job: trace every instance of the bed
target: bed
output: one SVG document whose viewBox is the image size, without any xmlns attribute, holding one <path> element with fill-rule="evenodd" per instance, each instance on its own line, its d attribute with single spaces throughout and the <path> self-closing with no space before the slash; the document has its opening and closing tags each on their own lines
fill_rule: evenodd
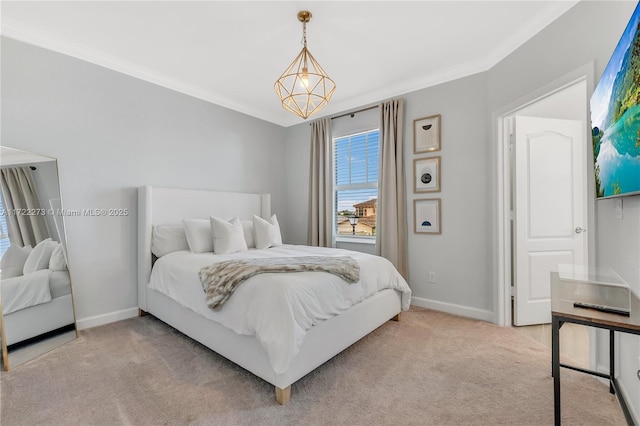
<svg viewBox="0 0 640 426">
<path fill-rule="evenodd" d="M 139 232 L 138 239 L 138 305 L 141 315 L 149 313 L 271 384 L 275 386 L 276 401 L 282 405 L 290 400 L 292 384 L 390 319 L 399 320 L 400 312 L 409 308 L 411 290 L 395 269 L 388 273 L 388 288 L 380 284 L 362 284 L 363 296 L 356 296 L 348 308 L 340 307 L 326 318 L 311 321 L 310 326 L 296 335 L 294 343 L 284 341 L 268 346 L 260 335 L 252 335 L 250 330 L 236 332 L 212 311 L 202 311 L 202 302 L 187 303 L 184 296 L 173 294 L 161 277 L 169 277 L 178 284 L 190 288 L 193 296 L 196 287 L 201 286 L 196 277 L 196 270 L 207 263 L 206 255 L 184 252 L 175 252 L 156 260 L 152 254 L 152 238 L 154 226 L 181 224 L 184 219 L 218 217 L 224 218 L 237 217 L 248 220 L 255 215 L 266 219 L 271 215 L 270 195 L 154 187 L 147 186 L 139 188 L 138 209 Z M 267 257 L 272 256 L 343 255 L 345 251 L 329 252 L 336 249 L 330 249 L 283 245 L 279 247 L 242 253 L 239 257 L 248 256 Z M 240 291 L 256 286 L 248 280 L 229 299 L 221 315 L 232 315 L 234 304 L 240 306 L 244 304 Z M 349 251 L 358 262 L 378 262 L 383 271 L 391 264 L 384 259 Z M 329 287 L 333 286 L 329 274 L 304 272 L 310 278 L 326 277 Z M 300 274 L 265 274 L 278 277 L 281 282 Z M 296 347 L 276 353 L 282 344 Z M 387 279 L 387 274 L 374 274 L 378 281 Z M 255 324 L 261 324 L 269 318 L 257 318 Z M 191 264 L 191 276 L 184 265 Z M 381 288 L 371 292 L 376 285 Z M 209 254 L 210 259 L 217 255 Z"/>
<path fill-rule="evenodd" d="M 73 305 L 69 275 L 68 271 L 51 271 L 47 269 L 43 269 L 25 275 L 2 280 L 2 292 L 4 331 L 5 340 L 7 346 L 15 344 L 60 328 L 74 324 Z"/>
</svg>

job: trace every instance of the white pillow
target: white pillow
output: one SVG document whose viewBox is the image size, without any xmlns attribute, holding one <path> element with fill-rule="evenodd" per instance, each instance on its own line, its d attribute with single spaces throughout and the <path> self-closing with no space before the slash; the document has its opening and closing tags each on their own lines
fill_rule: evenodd
<svg viewBox="0 0 640 426">
<path fill-rule="evenodd" d="M 256 247 L 255 243 L 254 232 L 254 224 L 252 220 L 241 220 L 241 221 L 243 228 L 245 241 L 248 248 L 254 248 Z"/>
<path fill-rule="evenodd" d="M 56 247 L 52 251 L 49 263 L 49 270 L 54 271 L 63 271 L 67 270 L 67 266 L 66 261 L 63 250 L 62 244 L 58 243 Z"/>
<path fill-rule="evenodd" d="M 255 234 L 256 249 L 261 249 L 283 245 L 279 224 L 275 214 L 271 216 L 269 221 L 266 220 L 254 215 L 253 218 Z"/>
<path fill-rule="evenodd" d="M 23 267 L 23 272 L 25 275 L 43 269 L 48 269 L 51 256 L 52 253 L 58 243 L 49 238 L 37 244 L 30 253 Z"/>
<path fill-rule="evenodd" d="M 188 250 L 190 249 L 187 239 L 184 226 L 180 225 L 158 225 L 153 227 L 152 233 L 151 250 L 155 256 L 160 257 L 169 253 L 177 251 Z"/>
<path fill-rule="evenodd" d="M 185 219 L 183 222 L 189 248 L 192 252 L 197 253 L 214 252 L 214 246 L 212 238 L 210 221 L 206 219 Z"/>
<path fill-rule="evenodd" d="M 15 244 L 10 244 L 10 245 L 0 260 L 0 267 L 2 270 L 2 278 L 5 279 L 23 275 L 24 265 L 32 250 L 31 246 L 20 247 Z"/>
<path fill-rule="evenodd" d="M 210 217 L 211 234 L 213 238 L 214 254 L 225 254 L 234 253 L 242 251 L 247 251 L 247 245 L 245 239 L 243 227 L 240 219 L 236 217 L 228 221 L 214 217 Z"/>
</svg>

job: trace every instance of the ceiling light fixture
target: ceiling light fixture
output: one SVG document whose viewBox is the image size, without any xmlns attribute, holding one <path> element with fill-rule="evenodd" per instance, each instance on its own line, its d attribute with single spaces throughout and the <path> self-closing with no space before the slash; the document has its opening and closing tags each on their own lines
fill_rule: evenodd
<svg viewBox="0 0 640 426">
<path fill-rule="evenodd" d="M 307 49 L 306 30 L 306 25 L 313 15 L 308 11 L 302 11 L 297 14 L 299 20 L 303 25 L 303 49 L 275 83 L 275 90 L 285 109 L 305 119 L 327 106 L 336 88 L 334 81 L 330 78 Z"/>
</svg>

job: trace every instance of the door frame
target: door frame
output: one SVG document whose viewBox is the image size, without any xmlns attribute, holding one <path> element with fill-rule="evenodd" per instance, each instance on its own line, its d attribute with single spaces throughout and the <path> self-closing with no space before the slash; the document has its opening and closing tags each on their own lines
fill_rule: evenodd
<svg viewBox="0 0 640 426">
<path fill-rule="evenodd" d="M 568 74 L 505 106 L 493 112 L 492 116 L 493 128 L 493 140 L 496 141 L 495 148 L 496 167 L 494 169 L 496 186 L 495 213 L 494 253 L 495 299 L 495 323 L 501 326 L 511 326 L 512 322 L 511 291 L 512 282 L 511 219 L 511 211 L 510 207 L 512 195 L 511 174 L 511 167 L 508 132 L 505 131 L 510 117 L 514 116 L 518 111 L 581 82 L 586 82 L 586 99 L 589 100 L 594 91 L 595 69 L 595 62 L 590 62 Z M 590 266 L 595 264 L 595 226 L 596 220 L 594 179 L 587 179 L 587 209 L 588 261 Z M 593 149 L 585 149 L 585 160 L 587 164 L 587 176 L 593 176 Z M 586 125 L 585 134 L 588 138 L 591 133 L 590 119 L 587 115 L 585 119 Z M 591 354 L 595 351 L 595 339 L 591 339 Z"/>
</svg>

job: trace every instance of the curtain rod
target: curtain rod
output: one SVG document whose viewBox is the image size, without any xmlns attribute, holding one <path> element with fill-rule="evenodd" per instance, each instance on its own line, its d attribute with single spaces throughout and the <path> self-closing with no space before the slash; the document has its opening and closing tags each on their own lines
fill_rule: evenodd
<svg viewBox="0 0 640 426">
<path fill-rule="evenodd" d="M 330 118 L 331 120 L 347 116 L 351 116 L 352 117 L 356 114 L 362 112 L 374 109 L 379 107 L 378 105 L 374 105 L 369 107 L 354 111 L 346 113 L 336 116 Z M 309 126 L 313 123 L 309 122 Z"/>
<path fill-rule="evenodd" d="M 378 105 L 374 105 L 374 106 L 369 107 L 354 111 L 343 114 L 337 116 L 331 117 L 331 120 L 347 116 L 351 116 L 352 117 L 357 113 L 358 113 L 366 111 L 373 109 L 378 108 Z"/>
</svg>

